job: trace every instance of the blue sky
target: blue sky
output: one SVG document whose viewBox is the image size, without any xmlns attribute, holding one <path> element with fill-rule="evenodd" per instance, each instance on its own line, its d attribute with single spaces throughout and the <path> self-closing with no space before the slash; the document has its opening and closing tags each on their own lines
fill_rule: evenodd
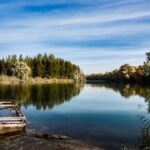
<svg viewBox="0 0 150 150">
<path fill-rule="evenodd" d="M 145 52 L 150 51 L 150 0 L 0 0 L 0 58 L 4 57 L 10 54 L 20 54 L 33 56 L 39 53 L 44 53 L 53 54 L 57 56 L 68 60 L 80 66 L 83 71 L 88 74 L 94 72 L 103 72 L 112 70 L 119 67 L 121 64 L 128 63 L 135 65 L 141 64 L 145 59 Z"/>
</svg>

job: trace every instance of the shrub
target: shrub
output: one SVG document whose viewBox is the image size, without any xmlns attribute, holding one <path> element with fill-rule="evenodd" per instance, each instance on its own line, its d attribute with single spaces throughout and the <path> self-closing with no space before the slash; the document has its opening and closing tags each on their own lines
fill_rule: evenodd
<svg viewBox="0 0 150 150">
<path fill-rule="evenodd" d="M 17 77 L 17 78 L 24 79 L 28 79 L 31 74 L 31 70 L 29 66 L 24 62 L 22 61 L 18 61 L 18 63 L 17 61 L 12 69 L 13 75 Z"/>
</svg>

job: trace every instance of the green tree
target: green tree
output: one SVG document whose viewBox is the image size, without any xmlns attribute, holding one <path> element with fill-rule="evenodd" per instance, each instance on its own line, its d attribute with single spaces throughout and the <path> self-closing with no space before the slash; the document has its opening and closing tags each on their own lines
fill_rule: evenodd
<svg viewBox="0 0 150 150">
<path fill-rule="evenodd" d="M 147 52 L 146 54 L 147 62 L 149 62 L 150 60 L 150 52 Z"/>
<path fill-rule="evenodd" d="M 17 56 L 15 55 L 9 56 L 4 59 L 0 59 L 0 74 L 4 74 L 10 76 L 14 76 L 14 74 L 15 74 L 13 69 L 16 67 L 16 63 L 19 62 L 23 62 L 28 66 L 30 67 L 31 71 L 31 75 L 32 77 L 36 77 L 51 78 L 49 77 L 56 78 L 69 78 L 73 79 L 76 72 L 81 73 L 80 68 L 77 66 L 68 61 L 62 60 L 64 59 L 54 57 L 54 55 L 48 55 L 45 53 L 44 55 L 40 54 L 34 57 L 28 57 L 30 56 L 23 57 L 21 54 L 17 59 Z"/>
</svg>

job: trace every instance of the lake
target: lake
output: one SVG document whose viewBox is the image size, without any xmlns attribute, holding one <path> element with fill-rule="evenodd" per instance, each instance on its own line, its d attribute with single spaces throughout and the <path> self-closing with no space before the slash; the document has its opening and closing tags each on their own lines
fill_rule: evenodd
<svg viewBox="0 0 150 150">
<path fill-rule="evenodd" d="M 51 133 L 64 134 L 70 136 L 71 138 L 78 139 L 96 146 L 102 147 L 109 150 L 118 150 L 124 147 L 144 147 L 149 144 L 149 137 L 145 135 L 145 128 L 146 132 L 150 123 L 149 119 L 150 103 L 150 87 L 145 87 L 137 85 L 133 86 L 128 84 L 127 85 L 107 84 L 90 84 L 80 85 L 76 84 L 44 85 L 0 85 L 0 101 L 6 100 L 10 101 L 11 100 L 19 105 L 26 116 L 28 121 L 27 128 L 32 129 L 39 131 Z"/>
</svg>

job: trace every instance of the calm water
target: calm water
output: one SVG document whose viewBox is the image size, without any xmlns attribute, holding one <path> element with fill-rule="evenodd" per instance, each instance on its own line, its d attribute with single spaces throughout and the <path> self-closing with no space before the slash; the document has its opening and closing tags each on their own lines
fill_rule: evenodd
<svg viewBox="0 0 150 150">
<path fill-rule="evenodd" d="M 85 85 L 69 85 L 11 85 L 13 86 L 1 85 L 0 88 L 0 100 L 13 100 L 20 105 L 21 109 L 25 114 L 28 120 L 27 128 L 35 129 L 38 131 L 48 132 L 53 133 L 64 134 L 76 139 L 80 139 L 91 144 L 111 150 L 121 149 L 124 145 L 129 147 L 134 146 L 139 146 L 147 144 L 144 135 L 142 134 L 143 128 L 147 128 L 150 123 L 146 121 L 149 116 L 150 104 L 150 88 L 146 87 L 126 85 L 117 85 L 103 84 L 93 85 L 89 84 Z"/>
</svg>

